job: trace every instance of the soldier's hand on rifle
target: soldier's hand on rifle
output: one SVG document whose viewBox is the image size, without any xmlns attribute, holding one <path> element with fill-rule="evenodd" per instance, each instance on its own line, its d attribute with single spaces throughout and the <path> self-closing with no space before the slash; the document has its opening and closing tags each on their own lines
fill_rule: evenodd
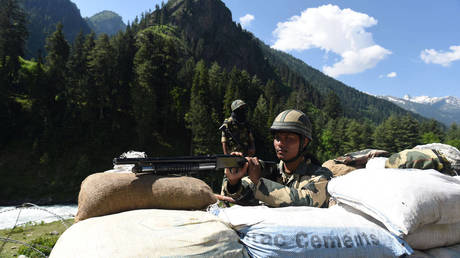
<svg viewBox="0 0 460 258">
<path fill-rule="evenodd" d="M 246 162 L 243 166 L 242 168 L 236 168 L 228 169 L 230 168 L 225 168 L 224 172 L 228 180 L 231 185 L 236 185 L 241 179 L 243 177 L 247 175 L 248 167 L 248 163 Z M 231 155 L 242 156 L 244 155 L 240 152 L 232 152 Z"/>
<path fill-rule="evenodd" d="M 249 158 L 251 157 L 246 157 L 247 161 L 248 159 L 247 165 L 248 163 L 248 168 L 247 173 L 250 180 L 256 185 L 257 185 L 262 174 L 262 171 L 260 163 L 257 157 Z"/>
</svg>

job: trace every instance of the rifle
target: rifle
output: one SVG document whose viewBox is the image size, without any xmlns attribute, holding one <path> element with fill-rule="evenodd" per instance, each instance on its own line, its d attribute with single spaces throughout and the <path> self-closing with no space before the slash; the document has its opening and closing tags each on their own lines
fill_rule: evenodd
<svg viewBox="0 0 460 258">
<path fill-rule="evenodd" d="M 223 131 L 227 138 L 232 141 L 242 150 L 244 150 L 244 148 L 240 143 L 237 138 L 234 137 L 232 133 L 229 129 L 225 123 L 220 126 L 222 127 L 219 127 L 219 130 Z"/>
<path fill-rule="evenodd" d="M 131 171 L 134 173 L 152 173 L 158 175 L 186 174 L 190 176 L 198 175 L 200 171 L 216 170 L 226 168 L 242 168 L 247 161 L 243 156 L 227 155 L 207 155 L 205 156 L 190 156 L 168 157 L 138 158 L 126 158 L 124 157 L 114 158 L 113 163 L 115 165 L 122 165 L 135 164 Z M 276 163 L 269 161 L 260 161 L 263 171 L 263 175 L 272 175 L 276 168 Z"/>
</svg>

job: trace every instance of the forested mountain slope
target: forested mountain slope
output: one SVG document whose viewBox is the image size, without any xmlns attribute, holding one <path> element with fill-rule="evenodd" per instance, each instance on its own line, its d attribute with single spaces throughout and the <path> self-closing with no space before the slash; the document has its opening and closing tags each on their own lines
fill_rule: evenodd
<svg viewBox="0 0 460 258">
<path fill-rule="evenodd" d="M 123 21 L 121 16 L 114 12 L 105 10 L 85 19 L 90 27 L 94 32 L 98 34 L 105 33 L 109 35 L 113 35 L 120 31 L 122 31 L 126 28 L 126 24 Z"/>
<path fill-rule="evenodd" d="M 52 34 L 56 29 L 56 25 L 60 22 L 63 24 L 64 32 L 67 40 L 71 41 L 72 43 L 80 31 L 86 34 L 90 32 L 90 28 L 86 22 L 81 16 L 80 11 L 74 3 L 69 0 L 21 0 L 22 6 L 26 13 L 27 24 L 27 28 L 29 35 L 26 46 L 26 57 L 37 57 L 40 50 L 44 56 L 46 50 L 45 46 L 46 42 L 46 38 Z"/>
</svg>

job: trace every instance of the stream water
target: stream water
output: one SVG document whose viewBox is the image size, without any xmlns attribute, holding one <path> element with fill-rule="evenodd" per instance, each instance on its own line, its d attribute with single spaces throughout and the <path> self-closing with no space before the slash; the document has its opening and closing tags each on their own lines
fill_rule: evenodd
<svg viewBox="0 0 460 258">
<path fill-rule="evenodd" d="M 40 223 L 42 221 L 46 223 L 63 219 L 67 219 L 72 218 L 76 215 L 77 211 L 77 206 L 78 205 L 74 204 L 64 205 L 40 206 L 31 205 L 24 207 L 20 208 L 13 206 L 0 206 L 0 229 L 5 229 L 14 227 L 16 225 L 21 225 L 30 222 Z"/>
</svg>

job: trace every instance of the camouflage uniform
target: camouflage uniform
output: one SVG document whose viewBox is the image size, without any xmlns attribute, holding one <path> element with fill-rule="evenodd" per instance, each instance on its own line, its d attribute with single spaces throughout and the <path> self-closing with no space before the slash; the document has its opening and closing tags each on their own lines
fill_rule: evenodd
<svg viewBox="0 0 460 258">
<path fill-rule="evenodd" d="M 245 155 L 247 155 L 249 150 L 254 144 L 254 137 L 252 131 L 247 123 L 242 124 L 237 122 L 233 117 L 228 117 L 230 118 L 225 119 L 223 124 L 231 133 L 231 135 L 236 139 L 233 139 L 223 131 L 222 132 L 221 143 L 227 142 L 229 153 L 234 152 L 241 152 Z M 235 140 L 242 146 L 240 146 L 233 140 Z"/>
<path fill-rule="evenodd" d="M 326 168 L 314 164 L 308 159 L 304 162 L 300 163 L 296 170 L 291 174 L 285 173 L 283 160 L 278 165 L 277 170 L 274 176 L 272 176 L 272 180 L 265 178 L 260 178 L 257 186 L 247 177 L 242 178 L 239 184 L 232 186 L 228 181 L 225 177 L 222 188 L 222 193 L 227 196 L 232 197 L 238 204 L 245 205 L 258 205 L 259 201 L 271 207 L 300 206 L 327 207 L 329 196 L 326 189 L 328 181 L 332 176 L 332 173 Z"/>
<path fill-rule="evenodd" d="M 439 171 L 442 173 L 453 176 L 457 174 L 451 166 L 449 161 L 442 154 L 435 150 L 431 149 L 408 149 L 392 155 L 386 162 L 385 167 L 388 168 L 406 168 L 429 169 L 434 169 Z"/>
</svg>

